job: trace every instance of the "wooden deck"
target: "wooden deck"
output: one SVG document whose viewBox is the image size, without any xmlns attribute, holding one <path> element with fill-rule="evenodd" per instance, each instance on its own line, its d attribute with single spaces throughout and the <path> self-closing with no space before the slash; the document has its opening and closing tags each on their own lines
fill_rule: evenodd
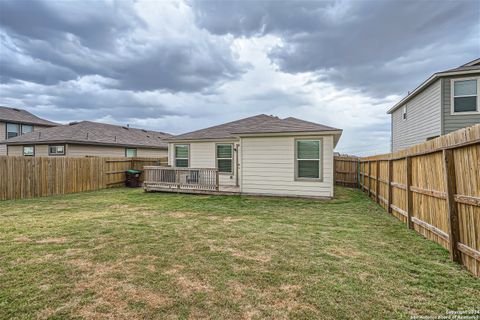
<svg viewBox="0 0 480 320">
<path fill-rule="evenodd" d="M 153 191 L 162 192 L 189 193 L 194 194 L 223 194 L 225 195 L 240 194 L 240 188 L 235 186 L 227 186 L 219 185 L 219 179 L 218 170 L 214 168 L 176 168 L 157 166 L 144 166 L 145 174 L 144 187 L 145 191 L 149 192 Z"/>
</svg>

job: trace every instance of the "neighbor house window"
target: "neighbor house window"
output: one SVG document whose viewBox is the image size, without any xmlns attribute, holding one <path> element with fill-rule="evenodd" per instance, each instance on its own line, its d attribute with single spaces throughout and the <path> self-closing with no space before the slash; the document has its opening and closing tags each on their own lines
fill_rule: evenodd
<svg viewBox="0 0 480 320">
<path fill-rule="evenodd" d="M 231 144 L 218 144 L 217 143 L 216 148 L 217 168 L 220 173 L 228 173 L 232 174 L 233 172 L 233 145 Z"/>
<path fill-rule="evenodd" d="M 7 139 L 9 139 L 18 136 L 20 133 L 20 126 L 19 124 L 7 123 Z"/>
<path fill-rule="evenodd" d="M 26 156 L 34 156 L 34 146 L 24 146 L 23 149 L 23 155 Z"/>
<path fill-rule="evenodd" d="M 24 134 L 33 132 L 33 126 L 31 125 L 22 125 L 21 128 L 21 133 Z"/>
<path fill-rule="evenodd" d="M 49 155 L 55 156 L 58 155 L 65 155 L 65 146 L 63 145 L 49 145 Z"/>
<path fill-rule="evenodd" d="M 125 151 L 125 156 L 128 157 L 136 157 L 137 155 L 137 149 L 135 148 L 126 148 Z"/>
<path fill-rule="evenodd" d="M 296 178 L 303 179 L 320 179 L 321 175 L 321 140 L 296 140 Z"/>
<path fill-rule="evenodd" d="M 402 114 L 403 120 L 406 120 L 407 118 L 407 107 L 405 107 L 407 106 L 403 107 L 403 111 Z"/>
<path fill-rule="evenodd" d="M 478 84 L 477 79 L 466 79 L 462 80 L 452 80 L 453 88 L 452 105 L 452 109 L 453 113 L 459 113 L 478 112 Z"/>
<path fill-rule="evenodd" d="M 175 166 L 178 167 L 189 167 L 189 145 L 182 145 L 178 144 L 180 145 L 175 145 Z"/>
</svg>

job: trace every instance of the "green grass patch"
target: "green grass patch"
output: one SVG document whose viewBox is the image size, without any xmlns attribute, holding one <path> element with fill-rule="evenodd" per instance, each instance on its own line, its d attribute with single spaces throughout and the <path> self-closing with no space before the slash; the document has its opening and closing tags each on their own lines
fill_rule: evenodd
<svg viewBox="0 0 480 320">
<path fill-rule="evenodd" d="M 0 319 L 63 318 L 248 318 L 408 319 L 413 315 L 445 315 L 446 310 L 462 310 L 479 308 L 480 282 L 460 266 L 448 260 L 448 252 L 438 245 L 422 238 L 395 219 L 357 190 L 337 188 L 337 199 L 329 201 L 233 196 L 203 196 L 156 193 L 145 193 L 139 189 L 119 189 L 0 203 Z"/>
</svg>

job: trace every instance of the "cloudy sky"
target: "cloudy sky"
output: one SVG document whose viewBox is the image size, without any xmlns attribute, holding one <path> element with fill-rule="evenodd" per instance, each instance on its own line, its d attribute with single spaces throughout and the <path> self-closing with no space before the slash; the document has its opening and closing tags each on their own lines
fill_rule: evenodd
<svg viewBox="0 0 480 320">
<path fill-rule="evenodd" d="M 23 108 L 48 119 L 64 123 L 76 120 L 89 120 L 123 124 L 173 133 L 180 133 L 260 113 L 295 117 L 345 129 L 337 149 L 341 152 L 361 155 L 385 152 L 390 148 L 390 121 L 386 110 L 434 72 L 456 67 L 480 56 L 480 1 L 241 1 L 58 1 L 0 0 L 0 105 Z"/>
</svg>

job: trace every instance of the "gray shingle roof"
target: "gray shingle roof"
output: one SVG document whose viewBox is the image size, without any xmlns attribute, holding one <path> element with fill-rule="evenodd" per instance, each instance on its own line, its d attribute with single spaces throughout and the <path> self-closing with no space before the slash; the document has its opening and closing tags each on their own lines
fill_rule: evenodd
<svg viewBox="0 0 480 320">
<path fill-rule="evenodd" d="M 282 133 L 333 131 L 339 131 L 340 129 L 335 128 L 311 122 L 306 121 L 291 117 L 285 119 L 281 119 L 277 117 L 262 114 L 256 116 L 250 117 L 227 123 L 187 133 L 171 137 L 167 140 L 191 140 L 214 139 L 230 139 L 242 134 Z"/>
<path fill-rule="evenodd" d="M 167 148 L 167 144 L 162 140 L 171 136 L 167 133 L 151 131 L 140 129 L 130 128 L 114 125 L 85 121 L 43 129 L 39 131 L 26 134 L 4 141 L 7 145 L 18 144 L 64 143 L 71 143 L 111 145 L 139 147 L 156 148 Z"/>
<path fill-rule="evenodd" d="M 59 125 L 59 124 L 40 118 L 23 109 L 12 108 L 0 106 L 0 121 L 5 122 L 28 123 L 28 124 L 48 126 L 55 126 Z"/>
</svg>

